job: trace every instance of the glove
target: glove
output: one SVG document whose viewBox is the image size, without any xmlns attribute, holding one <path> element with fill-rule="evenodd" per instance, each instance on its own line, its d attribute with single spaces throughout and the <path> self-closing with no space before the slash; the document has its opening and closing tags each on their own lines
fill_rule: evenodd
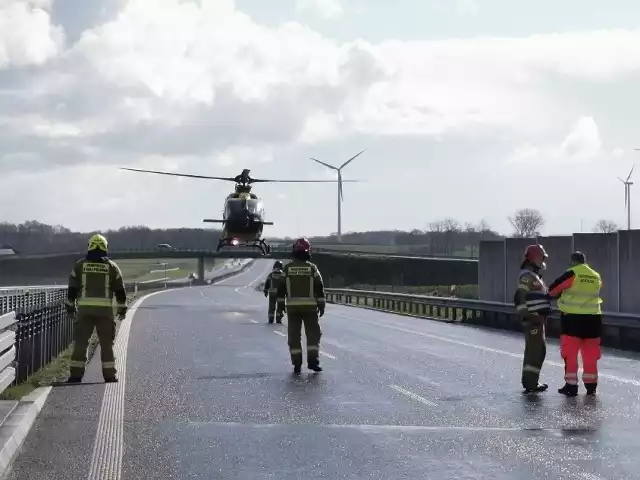
<svg viewBox="0 0 640 480">
<path fill-rule="evenodd" d="M 318 306 L 318 316 L 321 317 L 324 315 L 325 310 L 325 306 L 324 305 L 322 306 Z"/>
<path fill-rule="evenodd" d="M 77 307 L 74 303 L 74 305 L 69 304 L 65 304 L 65 308 L 67 313 L 69 314 L 73 314 L 77 313 Z"/>
<path fill-rule="evenodd" d="M 264 292 L 263 291 L 265 299 L 267 296 L 268 298 L 268 292 Z"/>
<path fill-rule="evenodd" d="M 126 314 L 128 310 L 128 307 L 124 306 L 122 307 L 118 307 L 116 311 L 117 316 L 120 317 L 124 317 Z"/>
</svg>

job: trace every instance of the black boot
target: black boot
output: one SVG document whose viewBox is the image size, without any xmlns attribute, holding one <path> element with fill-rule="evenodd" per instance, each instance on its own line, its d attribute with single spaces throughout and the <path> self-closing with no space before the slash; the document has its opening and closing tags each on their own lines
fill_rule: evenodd
<svg viewBox="0 0 640 480">
<path fill-rule="evenodd" d="M 283 317 L 282 316 L 278 316 L 277 318 L 276 316 L 276 323 L 281 324 L 282 324 Z"/>
<path fill-rule="evenodd" d="M 300 375 L 301 373 L 301 364 L 295 364 L 294 367 L 294 374 L 296 375 Z"/>
<path fill-rule="evenodd" d="M 274 323 L 274 321 L 273 317 L 269 317 L 268 322 L 270 324 Z"/>
<path fill-rule="evenodd" d="M 525 394 L 534 393 L 538 393 L 546 391 L 548 389 L 548 385 L 546 384 L 538 384 L 536 387 L 530 388 L 525 387 L 523 393 Z"/>
<path fill-rule="evenodd" d="M 323 371 L 322 367 L 320 367 L 318 359 L 314 361 L 312 361 L 308 362 L 308 368 L 313 371 L 315 372 L 319 372 Z"/>
<path fill-rule="evenodd" d="M 118 382 L 118 378 L 114 376 L 115 377 L 108 377 L 104 378 L 104 382 L 107 383 L 116 383 Z"/>
<path fill-rule="evenodd" d="M 74 376 L 69 376 L 65 383 L 69 383 L 71 384 L 75 383 L 79 383 L 82 382 L 82 377 Z"/>
<path fill-rule="evenodd" d="M 578 395 L 578 386 L 576 385 L 571 385 L 567 383 L 565 383 L 565 384 L 562 388 L 558 389 L 558 393 L 560 393 L 567 396 L 568 397 L 574 397 Z"/>
<path fill-rule="evenodd" d="M 596 394 L 597 384 L 598 383 L 585 383 L 586 393 L 588 395 L 594 395 Z"/>
</svg>

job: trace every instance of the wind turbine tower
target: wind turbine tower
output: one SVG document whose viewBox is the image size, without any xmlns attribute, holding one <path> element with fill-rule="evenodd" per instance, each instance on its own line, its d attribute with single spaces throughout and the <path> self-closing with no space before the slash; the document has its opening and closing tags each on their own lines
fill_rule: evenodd
<svg viewBox="0 0 640 480">
<path fill-rule="evenodd" d="M 341 215 L 341 204 L 343 200 L 343 190 L 342 169 L 345 167 L 356 158 L 362 154 L 366 150 L 362 150 L 362 151 L 352 157 L 345 162 L 339 167 L 334 166 L 319 160 L 312 158 L 310 159 L 326 167 L 336 171 L 338 176 L 338 199 L 337 197 L 338 205 L 338 228 L 337 232 L 338 236 L 338 241 L 340 244 L 342 240 L 341 235 L 342 231 L 341 226 L 342 222 Z"/>
<path fill-rule="evenodd" d="M 616 177 L 624 184 L 625 188 L 625 207 L 627 211 L 627 230 L 631 230 L 631 213 L 630 192 L 631 186 L 634 182 L 630 181 L 631 176 L 635 167 L 634 165 L 629 173 L 628 177 L 624 181 L 621 177 Z"/>
</svg>

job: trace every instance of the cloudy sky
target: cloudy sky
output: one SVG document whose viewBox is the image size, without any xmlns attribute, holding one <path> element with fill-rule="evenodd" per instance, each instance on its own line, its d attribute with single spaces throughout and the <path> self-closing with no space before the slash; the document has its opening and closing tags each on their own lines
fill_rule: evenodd
<svg viewBox="0 0 640 480">
<path fill-rule="evenodd" d="M 560 234 L 589 229 L 602 217 L 624 224 L 624 190 L 616 176 L 625 176 L 640 154 L 637 117 L 640 110 L 640 3 L 636 0 L 536 0 L 213 0 L 0 0 L 0 220 L 17 222 L 32 219 L 82 230 L 144 224 L 154 227 L 200 227 L 202 217 L 220 217 L 224 198 L 234 185 L 222 182 L 147 175 L 117 170 L 123 166 L 210 175 L 234 175 L 249 167 L 256 178 L 334 179 L 332 172 L 308 159 L 312 156 L 337 165 L 364 148 L 366 152 L 345 169 L 344 177 L 363 181 L 344 186 L 343 231 L 424 228 L 430 221 L 447 216 L 474 223 L 484 218 L 495 230 L 510 232 L 507 217 L 518 208 L 538 208 L 546 216 L 545 234 Z M 336 184 L 257 185 L 253 190 L 263 196 L 273 235 L 324 234 L 337 231 Z"/>
</svg>

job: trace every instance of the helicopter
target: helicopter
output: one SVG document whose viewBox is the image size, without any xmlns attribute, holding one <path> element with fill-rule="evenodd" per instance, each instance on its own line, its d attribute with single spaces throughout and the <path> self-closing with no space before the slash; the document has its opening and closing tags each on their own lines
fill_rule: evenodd
<svg viewBox="0 0 640 480">
<path fill-rule="evenodd" d="M 219 252 L 222 247 L 228 246 L 232 247 L 243 246 L 258 248 L 264 256 L 271 252 L 271 247 L 262 236 L 264 225 L 271 225 L 275 223 L 265 221 L 264 207 L 261 199 L 251 191 L 253 183 L 336 183 L 336 180 L 280 180 L 251 178 L 249 169 L 243 169 L 241 173 L 234 177 L 218 177 L 128 168 L 121 168 L 121 170 L 181 177 L 228 181 L 235 182 L 235 191 L 229 194 L 224 201 L 223 219 L 203 219 L 203 223 L 219 223 L 224 226 L 215 252 Z M 345 182 L 357 182 L 357 180 L 341 180 Z"/>
</svg>

